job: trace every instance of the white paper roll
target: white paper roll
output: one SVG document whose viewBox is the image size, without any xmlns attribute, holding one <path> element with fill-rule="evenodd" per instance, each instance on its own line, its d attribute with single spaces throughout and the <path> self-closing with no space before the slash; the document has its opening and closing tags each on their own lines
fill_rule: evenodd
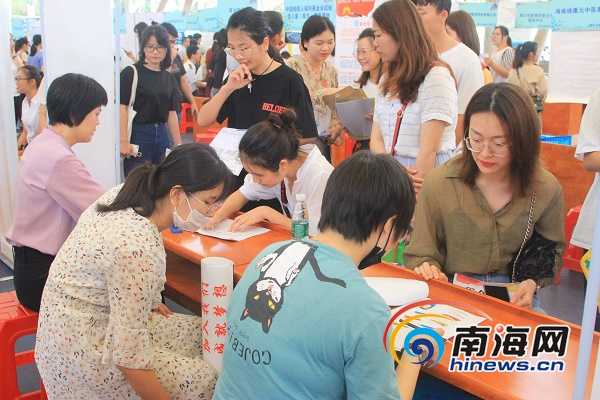
<svg viewBox="0 0 600 400">
<path fill-rule="evenodd" d="M 233 290 L 233 261 L 222 257 L 205 257 L 201 262 L 202 322 L 203 359 L 210 364 L 220 373 L 222 365 L 223 353 L 227 336 L 226 315 L 226 311 L 230 303 Z"/>
</svg>

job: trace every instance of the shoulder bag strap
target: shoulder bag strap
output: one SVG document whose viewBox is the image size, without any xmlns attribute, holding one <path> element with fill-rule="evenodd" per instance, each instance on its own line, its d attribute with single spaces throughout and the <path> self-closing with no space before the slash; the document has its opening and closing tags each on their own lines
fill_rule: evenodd
<svg viewBox="0 0 600 400">
<path fill-rule="evenodd" d="M 530 207 L 527 224 L 526 232 L 522 243 L 516 257 L 512 267 L 512 275 L 511 279 L 512 283 L 516 283 L 516 266 L 517 262 L 526 243 L 531 229 L 533 216 L 533 212 L 535 203 L 536 195 L 537 188 L 535 188 L 533 192 Z"/>
<path fill-rule="evenodd" d="M 128 138 L 131 139 L 132 127 L 133 122 L 133 118 L 131 115 L 135 115 L 135 111 L 133 107 L 135 101 L 138 82 L 138 74 L 137 69 L 134 64 L 131 67 L 133 71 L 133 75 L 131 91 L 130 99 L 127 112 L 128 114 L 128 123 L 127 130 Z"/>
<path fill-rule="evenodd" d="M 138 81 L 138 74 L 135 65 L 132 65 L 133 73 L 132 85 L 129 105 L 132 109 L 136 96 L 137 87 Z"/>
<path fill-rule="evenodd" d="M 398 139 L 399 131 L 402 119 L 404 115 L 404 112 L 406 108 L 408 103 L 404 103 L 401 108 L 397 113 L 397 119 L 396 121 L 394 134 L 390 151 L 390 155 L 393 157 L 395 154 L 395 147 Z"/>
</svg>

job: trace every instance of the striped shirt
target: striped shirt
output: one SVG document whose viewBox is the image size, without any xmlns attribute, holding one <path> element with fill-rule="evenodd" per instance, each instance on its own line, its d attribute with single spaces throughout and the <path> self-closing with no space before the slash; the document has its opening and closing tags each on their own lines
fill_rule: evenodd
<svg viewBox="0 0 600 400">
<path fill-rule="evenodd" d="M 455 129 L 458 113 L 456 84 L 448 69 L 442 66 L 435 66 L 430 71 L 423 82 L 419 87 L 416 101 L 407 105 L 401 125 L 395 150 L 396 157 L 407 157 L 416 158 L 419 153 L 420 131 L 421 125 L 430 120 L 441 120 L 447 124 L 444 130 L 437 153 L 444 153 L 452 151 L 455 147 Z M 378 122 L 383 138 L 387 153 L 390 154 L 391 144 L 393 139 L 397 113 L 403 105 L 398 98 L 392 98 L 389 94 L 383 98 L 381 92 L 377 97 L 374 112 L 374 122 Z"/>
</svg>

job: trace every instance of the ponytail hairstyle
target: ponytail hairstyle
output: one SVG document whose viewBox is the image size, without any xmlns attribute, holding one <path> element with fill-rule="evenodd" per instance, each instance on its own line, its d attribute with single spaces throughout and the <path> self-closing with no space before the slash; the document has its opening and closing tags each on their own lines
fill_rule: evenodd
<svg viewBox="0 0 600 400">
<path fill-rule="evenodd" d="M 292 160 L 298 158 L 300 137 L 295 125 L 297 117 L 295 112 L 290 109 L 286 109 L 281 114 L 271 113 L 267 121 L 260 122 L 249 128 L 242 138 L 239 145 L 239 152 L 240 158 L 243 162 L 263 168 L 273 172 L 278 172 L 281 159 Z"/>
<path fill-rule="evenodd" d="M 274 33 L 269 26 L 265 12 L 257 10 L 251 7 L 246 7 L 232 14 L 227 24 L 226 31 L 235 30 L 239 30 L 247 35 L 256 43 L 260 45 L 264 42 L 264 39 L 272 37 Z"/>
<path fill-rule="evenodd" d="M 509 29 L 504 26 L 497 26 L 493 29 L 499 29 L 503 37 L 506 36 L 507 38 L 507 43 L 508 47 L 512 47 L 512 40 L 509 35 Z"/>
<path fill-rule="evenodd" d="M 41 44 L 42 42 L 42 38 L 40 34 L 35 34 L 32 39 L 32 46 L 30 47 L 30 51 L 29 56 L 34 56 L 37 52 L 38 51 L 37 46 Z"/>
<path fill-rule="evenodd" d="M 515 57 L 513 63 L 513 68 L 517 69 L 522 67 L 525 61 L 529 59 L 530 53 L 536 54 L 538 49 L 538 44 L 532 41 L 528 41 L 524 43 L 517 46 L 515 50 Z"/>
<path fill-rule="evenodd" d="M 35 80 L 36 86 L 39 89 L 42 77 L 41 72 L 35 67 L 31 65 L 26 65 L 18 69 L 24 71 L 27 75 L 26 79 L 31 79 Z"/>
<path fill-rule="evenodd" d="M 375 34 L 373 28 L 365 28 L 360 34 L 357 40 L 357 44 L 362 39 L 366 38 L 370 39 L 371 44 L 372 48 L 372 51 L 375 51 L 373 45 L 375 38 Z M 371 73 L 370 71 L 363 71 L 359 77 L 354 83 L 358 83 L 360 88 L 364 87 L 369 81 Z M 377 70 L 377 80 L 378 82 L 383 73 L 383 62 L 380 57 L 380 59 Z"/>
<path fill-rule="evenodd" d="M 146 217 L 150 216 L 156 209 L 156 204 L 168 195 L 174 186 L 181 186 L 185 193 L 191 193 L 213 189 L 222 184 L 224 188 L 218 201 L 225 199 L 231 190 L 232 179 L 231 172 L 210 146 L 202 143 L 191 143 L 175 147 L 171 152 L 160 164 L 156 165 L 147 162 L 133 169 L 126 179 L 120 191 L 112 203 L 108 204 L 97 204 L 97 212 L 104 212 L 118 211 L 134 206 L 139 214 Z"/>
</svg>

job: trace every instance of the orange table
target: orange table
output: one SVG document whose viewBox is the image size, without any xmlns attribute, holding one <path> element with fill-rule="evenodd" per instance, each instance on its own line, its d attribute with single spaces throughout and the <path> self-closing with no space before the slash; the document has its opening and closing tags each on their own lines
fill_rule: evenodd
<svg viewBox="0 0 600 400">
<path fill-rule="evenodd" d="M 494 321 L 486 320 L 479 325 L 493 327 L 497 324 L 532 327 L 529 343 L 533 342 L 533 328 L 543 324 L 568 325 L 570 329 L 568 348 L 564 359 L 566 367 L 563 372 L 448 372 L 452 342 L 447 342 L 443 357 L 437 365 L 430 369 L 424 368 L 426 372 L 485 399 L 568 399 L 572 397 L 581 327 L 483 295 L 443 282 L 429 281 L 430 297 L 434 299 L 455 300 L 473 305 L 492 317 Z M 167 254 L 167 280 L 165 295 L 197 314 L 201 316 L 200 283 L 200 273 L 199 260 L 206 256 L 222 256 L 234 260 L 234 281 L 239 280 L 248 264 L 266 245 L 289 238 L 289 231 L 275 226 L 272 232 L 241 242 L 224 242 L 190 233 L 174 235 L 169 232 L 163 232 Z M 361 272 L 365 276 L 379 276 L 421 279 L 418 275 L 409 270 L 382 262 Z M 587 399 L 591 392 L 591 385 L 600 335 L 595 333 L 592 352 L 590 359 L 590 370 L 587 389 Z M 528 359 L 529 352 L 524 359 Z M 490 351 L 488 343 L 488 355 Z"/>
</svg>

